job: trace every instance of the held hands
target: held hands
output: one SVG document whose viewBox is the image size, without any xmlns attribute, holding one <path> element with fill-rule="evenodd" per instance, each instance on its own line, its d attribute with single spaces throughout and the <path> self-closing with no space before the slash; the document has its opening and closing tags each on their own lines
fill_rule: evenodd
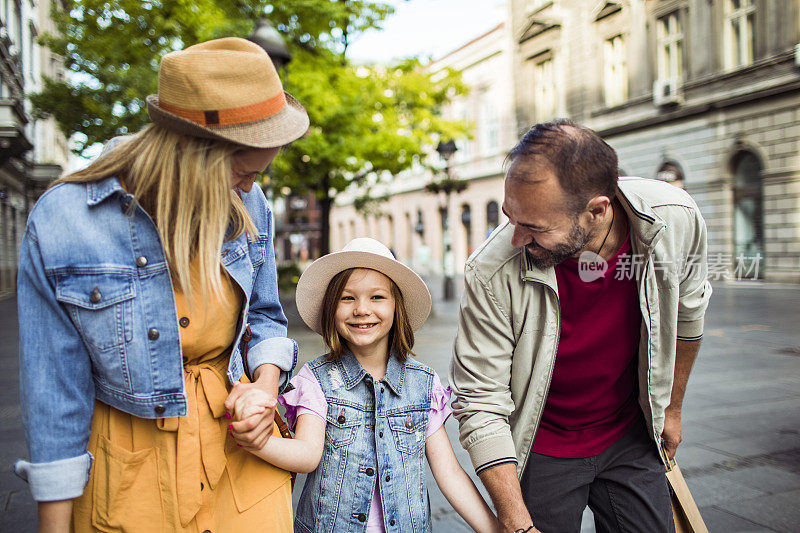
<svg viewBox="0 0 800 533">
<path fill-rule="evenodd" d="M 237 381 L 225 402 L 225 407 L 228 413 L 233 413 L 234 420 L 229 426 L 229 433 L 239 446 L 251 451 L 256 451 L 262 449 L 272 434 L 275 409 L 277 402 L 276 398 L 261 387 L 258 382 L 244 384 Z"/>
</svg>

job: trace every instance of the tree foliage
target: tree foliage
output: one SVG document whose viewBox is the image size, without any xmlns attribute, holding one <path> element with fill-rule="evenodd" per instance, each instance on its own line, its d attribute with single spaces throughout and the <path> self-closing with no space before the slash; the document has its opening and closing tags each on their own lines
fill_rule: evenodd
<svg viewBox="0 0 800 533">
<path fill-rule="evenodd" d="M 377 28 L 394 9 L 385 2 L 364 0 L 144 0 L 74 0 L 53 4 L 57 34 L 44 34 L 40 41 L 64 59 L 66 69 L 73 73 L 64 80 L 46 79 L 41 93 L 31 96 L 37 113 L 53 115 L 63 131 L 74 139 L 77 153 L 85 154 L 94 144 L 139 129 L 149 122 L 144 97 L 157 91 L 158 61 L 165 53 L 213 38 L 232 35 L 247 37 L 259 17 L 266 15 L 284 37 L 294 58 L 282 75 L 286 89 L 308 109 L 312 127 L 307 135 L 290 146 L 273 164 L 271 185 L 278 190 L 288 187 L 298 194 L 313 190 L 322 201 L 326 223 L 332 195 L 353 183 L 397 173 L 411 166 L 440 136 L 453 137 L 464 134 L 465 125 L 442 120 L 437 112 L 449 98 L 466 90 L 456 73 L 447 70 L 433 75 L 412 58 L 389 66 L 362 66 L 350 64 L 345 54 L 349 45 L 361 32 Z"/>
</svg>

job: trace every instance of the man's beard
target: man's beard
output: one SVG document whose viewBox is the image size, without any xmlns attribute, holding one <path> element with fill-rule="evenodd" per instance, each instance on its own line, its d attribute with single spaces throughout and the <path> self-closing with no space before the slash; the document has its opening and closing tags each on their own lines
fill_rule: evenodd
<svg viewBox="0 0 800 533">
<path fill-rule="evenodd" d="M 545 248 L 541 246 L 534 240 L 525 247 L 527 255 L 533 265 L 539 269 L 545 269 L 556 266 L 568 258 L 575 255 L 586 246 L 591 237 L 575 219 L 565 242 L 559 243 L 552 248 Z"/>
</svg>

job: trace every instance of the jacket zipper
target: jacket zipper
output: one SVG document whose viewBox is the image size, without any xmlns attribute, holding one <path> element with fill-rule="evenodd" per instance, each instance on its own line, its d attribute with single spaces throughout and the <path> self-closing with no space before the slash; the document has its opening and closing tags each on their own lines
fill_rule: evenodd
<svg viewBox="0 0 800 533">
<path fill-rule="evenodd" d="M 535 280 L 530 280 L 525 277 L 525 281 L 536 283 L 544 286 L 554 294 L 556 302 L 557 318 L 557 331 L 555 348 L 554 349 L 546 386 L 544 391 L 543 402 L 534 425 L 533 426 L 535 432 L 538 432 L 538 428 L 544 411 L 546 400 L 550 387 L 558 348 L 560 339 L 561 324 L 560 313 L 560 301 L 557 292 L 551 287 L 545 283 Z M 518 477 L 519 479 L 524 471 L 532 451 L 533 439 L 531 445 L 526 454 Z"/>
</svg>

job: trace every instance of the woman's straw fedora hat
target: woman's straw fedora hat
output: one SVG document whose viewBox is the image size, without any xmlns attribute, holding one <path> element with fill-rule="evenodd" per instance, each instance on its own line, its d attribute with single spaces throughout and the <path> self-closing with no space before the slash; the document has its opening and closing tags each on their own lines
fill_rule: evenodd
<svg viewBox="0 0 800 533">
<path fill-rule="evenodd" d="M 266 51 L 256 44 L 245 39 L 230 37 L 205 42 L 164 55 L 160 62 L 158 94 L 147 96 L 148 113 L 155 124 L 191 136 L 218 139 L 253 148 L 271 148 L 286 145 L 304 135 L 309 126 L 309 118 L 304 108 L 290 95 L 284 92 L 276 70 Z"/>
<path fill-rule="evenodd" d="M 431 298 L 429 290 L 422 279 L 413 271 L 395 259 L 392 253 L 386 246 L 374 239 L 368 238 L 357 238 L 349 242 L 341 251 L 328 254 L 314 261 L 304 272 L 299 279 L 296 290 L 296 303 L 300 316 L 313 331 L 322 334 L 322 323 L 321 318 L 323 298 L 330 282 L 335 275 L 347 269 L 356 268 L 373 269 L 389 277 L 401 291 L 412 330 L 417 331 L 423 324 L 431 311 Z"/>
</svg>

